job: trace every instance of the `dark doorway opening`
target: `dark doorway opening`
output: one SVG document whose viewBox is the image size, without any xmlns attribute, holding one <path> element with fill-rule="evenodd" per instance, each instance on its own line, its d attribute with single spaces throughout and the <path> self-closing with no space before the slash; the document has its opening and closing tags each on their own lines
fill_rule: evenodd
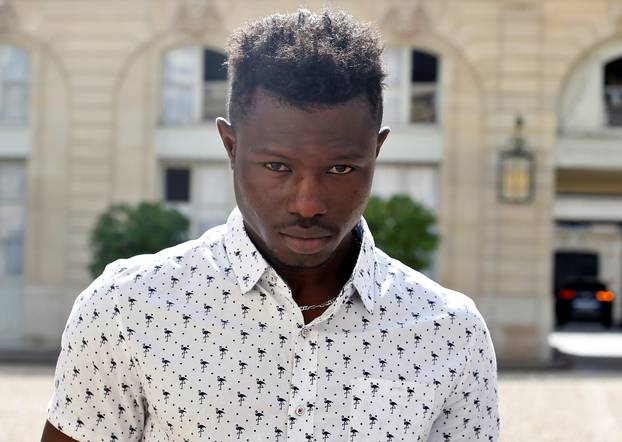
<svg viewBox="0 0 622 442">
<path fill-rule="evenodd" d="M 573 251 L 555 252 L 554 269 L 554 285 L 553 289 L 555 293 L 560 289 L 562 285 L 570 281 L 580 279 L 594 279 L 598 277 L 599 273 L 599 265 L 598 254 L 591 252 Z"/>
</svg>

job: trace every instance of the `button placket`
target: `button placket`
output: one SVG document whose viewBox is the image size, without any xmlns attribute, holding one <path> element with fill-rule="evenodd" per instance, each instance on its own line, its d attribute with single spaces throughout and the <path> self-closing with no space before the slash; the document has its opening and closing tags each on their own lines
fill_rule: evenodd
<svg viewBox="0 0 622 442">
<path fill-rule="evenodd" d="M 289 441 L 296 441 L 305 440 L 306 434 L 313 434 L 314 424 L 314 411 L 317 398 L 317 382 L 318 352 L 317 345 L 318 333 L 316 329 L 304 327 L 296 335 L 294 350 L 295 354 L 292 369 L 292 375 L 288 415 L 290 416 L 287 435 Z"/>
</svg>

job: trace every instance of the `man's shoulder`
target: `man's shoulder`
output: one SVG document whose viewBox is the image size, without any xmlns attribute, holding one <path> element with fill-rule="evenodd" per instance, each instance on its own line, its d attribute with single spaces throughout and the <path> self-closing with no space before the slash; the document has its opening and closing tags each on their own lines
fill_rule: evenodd
<svg viewBox="0 0 622 442">
<path fill-rule="evenodd" d="M 420 312 L 428 312 L 432 314 L 451 314 L 452 317 L 468 319 L 477 323 L 482 323 L 483 319 L 472 298 L 461 292 L 443 286 L 424 274 L 389 256 L 379 249 L 375 249 L 378 261 L 376 277 L 377 287 L 380 291 L 382 300 L 382 294 L 387 294 L 391 297 L 397 296 L 404 307 L 414 309 Z"/>
<path fill-rule="evenodd" d="M 126 258 L 118 259 L 108 264 L 100 277 L 109 280 L 114 280 L 118 283 L 136 282 L 147 276 L 154 276 L 158 274 L 169 274 L 180 273 L 186 270 L 186 266 L 191 268 L 201 262 L 201 267 L 215 265 L 215 259 L 224 254 L 223 238 L 226 226 L 220 225 L 208 230 L 198 238 L 186 241 L 150 254 L 141 254 Z"/>
<path fill-rule="evenodd" d="M 126 301 L 130 298 L 149 298 L 153 291 L 157 290 L 164 282 L 181 281 L 190 276 L 196 271 L 208 272 L 215 275 L 221 273 L 227 261 L 222 239 L 225 226 L 221 225 L 208 230 L 198 238 L 186 241 L 151 254 L 141 254 L 126 258 L 117 259 L 108 264 L 100 275 L 95 278 L 86 289 L 81 292 L 74 303 L 74 309 L 80 306 L 84 308 L 97 308 L 112 307 L 122 299 Z"/>
</svg>

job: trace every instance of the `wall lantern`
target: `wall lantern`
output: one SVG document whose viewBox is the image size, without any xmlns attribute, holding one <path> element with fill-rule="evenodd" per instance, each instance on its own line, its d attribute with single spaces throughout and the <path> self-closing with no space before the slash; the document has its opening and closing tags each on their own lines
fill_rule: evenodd
<svg viewBox="0 0 622 442">
<path fill-rule="evenodd" d="M 518 116 L 516 121 L 510 149 L 501 152 L 499 158 L 498 184 L 499 196 L 500 201 L 504 203 L 514 203 L 518 204 L 531 202 L 535 189 L 535 161 L 534 154 L 526 148 L 526 142 L 522 132 L 524 124 L 522 117 Z"/>
</svg>

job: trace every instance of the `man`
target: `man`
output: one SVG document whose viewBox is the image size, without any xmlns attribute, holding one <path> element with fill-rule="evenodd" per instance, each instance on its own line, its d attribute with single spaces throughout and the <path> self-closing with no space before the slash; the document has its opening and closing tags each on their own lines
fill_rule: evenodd
<svg viewBox="0 0 622 442">
<path fill-rule="evenodd" d="M 323 11 L 316 15 L 303 10 L 290 15 L 274 15 L 241 28 L 230 40 L 228 64 L 231 79 L 229 119 L 216 121 L 233 170 L 237 206 L 225 225 L 209 230 L 202 237 L 156 253 L 114 262 L 77 298 L 65 329 L 56 374 L 55 392 L 49 403 L 44 441 L 96 440 L 335 441 L 414 441 L 497 440 L 498 430 L 495 356 L 485 323 L 470 299 L 439 285 L 376 249 L 362 215 L 369 196 L 376 159 L 390 129 L 382 128 L 382 73 L 379 39 L 371 29 L 341 12 Z"/>
</svg>

